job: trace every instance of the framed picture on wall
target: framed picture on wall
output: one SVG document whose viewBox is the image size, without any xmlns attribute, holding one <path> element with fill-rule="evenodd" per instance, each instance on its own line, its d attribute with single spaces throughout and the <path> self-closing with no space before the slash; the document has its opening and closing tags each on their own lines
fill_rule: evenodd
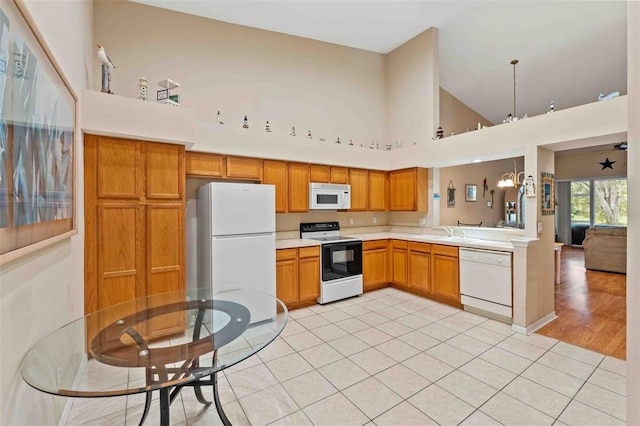
<svg viewBox="0 0 640 426">
<path fill-rule="evenodd" d="M 466 184 L 465 187 L 465 201 L 468 202 L 476 202 L 477 200 L 477 185 L 473 184 Z"/>
<path fill-rule="evenodd" d="M 541 211 L 542 215 L 553 215 L 555 212 L 555 206 L 554 183 L 554 174 L 548 173 L 543 172 L 541 181 L 542 183 L 542 207 Z"/>
<path fill-rule="evenodd" d="M 76 107 L 77 96 L 60 70 L 53 56 L 42 44 L 32 26 L 33 21 L 21 0 L 15 1 L 3 1 L 0 5 L 0 137 L 0 265 L 57 242 L 76 233 L 75 212 L 75 152 L 77 132 Z"/>
</svg>

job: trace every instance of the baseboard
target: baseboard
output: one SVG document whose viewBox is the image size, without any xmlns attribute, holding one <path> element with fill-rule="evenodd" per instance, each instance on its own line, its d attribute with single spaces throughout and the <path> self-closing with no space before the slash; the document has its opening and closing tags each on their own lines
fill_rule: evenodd
<svg viewBox="0 0 640 426">
<path fill-rule="evenodd" d="M 517 333 L 524 335 L 529 335 L 533 333 L 547 324 L 558 318 L 554 310 L 537 321 L 527 327 L 523 327 L 514 325 L 512 325 L 512 330 Z"/>
</svg>

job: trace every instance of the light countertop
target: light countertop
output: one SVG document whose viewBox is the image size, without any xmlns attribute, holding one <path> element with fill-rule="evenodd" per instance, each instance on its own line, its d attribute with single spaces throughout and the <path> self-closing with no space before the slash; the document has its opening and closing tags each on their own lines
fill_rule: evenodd
<svg viewBox="0 0 640 426">
<path fill-rule="evenodd" d="M 514 248 L 512 242 L 502 241 L 486 240 L 475 238 L 447 237 L 438 235 L 433 235 L 409 234 L 393 232 L 380 232 L 376 233 L 352 234 L 345 234 L 343 235 L 362 239 L 362 241 L 370 241 L 384 239 L 395 239 L 409 241 L 430 243 L 463 247 L 504 251 L 512 252 Z M 285 239 L 276 241 L 276 249 L 293 248 L 320 245 L 319 241 L 308 239 Z"/>
</svg>

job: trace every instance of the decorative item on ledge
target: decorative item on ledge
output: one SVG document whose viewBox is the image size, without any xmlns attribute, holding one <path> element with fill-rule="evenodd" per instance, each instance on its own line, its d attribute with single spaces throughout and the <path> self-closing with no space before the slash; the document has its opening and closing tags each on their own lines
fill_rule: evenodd
<svg viewBox="0 0 640 426">
<path fill-rule="evenodd" d="M 141 77 L 138 82 L 139 86 L 139 99 L 143 101 L 147 101 L 148 97 L 148 83 L 145 77 Z"/>
<path fill-rule="evenodd" d="M 352 139 L 349 140 L 349 145 L 352 146 L 354 146 L 354 143 Z"/>
<path fill-rule="evenodd" d="M 554 101 L 551 101 L 550 104 L 549 109 L 547 113 L 553 113 L 554 111 Z"/>
<path fill-rule="evenodd" d="M 166 80 L 159 81 L 158 85 L 161 89 L 157 91 L 157 102 L 173 106 L 180 106 L 180 84 L 170 79 L 164 79 Z"/>
<path fill-rule="evenodd" d="M 525 180 L 524 186 L 525 188 L 524 192 L 527 197 L 534 197 L 536 196 L 536 192 L 534 179 L 532 175 L 529 175 Z"/>
<path fill-rule="evenodd" d="M 290 135 L 295 137 L 296 135 L 295 126 L 293 126 Z"/>
<path fill-rule="evenodd" d="M 443 139 L 444 135 L 443 127 L 439 126 L 436 133 L 436 139 Z"/>
<path fill-rule="evenodd" d="M 241 126 L 245 129 L 248 129 L 249 127 L 248 123 L 248 119 L 246 115 L 245 114 L 244 119 L 243 126 Z"/>
<path fill-rule="evenodd" d="M 224 122 L 222 120 L 221 114 L 219 110 L 218 109 L 216 119 L 218 124 L 223 125 L 224 125 Z"/>
<path fill-rule="evenodd" d="M 322 143 L 323 142 L 326 140 L 324 136 L 322 135 L 324 134 L 321 134 L 319 139 Z"/>
<path fill-rule="evenodd" d="M 98 44 L 97 56 L 102 64 L 101 69 L 102 72 L 101 77 L 102 86 L 100 90 L 104 93 L 114 94 L 110 89 L 111 75 L 109 69 L 113 67 L 114 71 L 116 68 L 106 53 L 104 47 Z M 24 72 L 25 56 L 20 52 L 14 52 L 14 77 L 22 78 Z"/>
<path fill-rule="evenodd" d="M 620 92 L 619 91 L 615 91 L 605 96 L 603 93 L 600 93 L 598 97 L 598 101 L 607 100 L 612 99 L 619 96 L 620 94 Z"/>
<path fill-rule="evenodd" d="M 392 144 L 386 144 L 386 151 L 391 151 L 392 149 Z"/>
<path fill-rule="evenodd" d="M 341 142 L 339 138 L 338 136 L 335 142 L 335 143 L 340 144 L 341 144 Z"/>
<path fill-rule="evenodd" d="M 265 132 L 269 133 L 272 132 L 270 128 L 269 121 L 266 121 L 266 123 Z"/>
<path fill-rule="evenodd" d="M 520 172 L 517 172 L 517 165 L 515 159 L 513 159 L 514 165 L 514 172 L 508 172 L 503 174 L 500 181 L 498 182 L 497 186 L 501 188 L 508 187 L 516 187 L 520 185 L 521 181 L 520 176 L 524 177 L 524 171 Z"/>
<path fill-rule="evenodd" d="M 312 135 L 311 130 L 308 130 L 308 134 L 307 135 L 308 139 L 312 139 Z"/>
</svg>

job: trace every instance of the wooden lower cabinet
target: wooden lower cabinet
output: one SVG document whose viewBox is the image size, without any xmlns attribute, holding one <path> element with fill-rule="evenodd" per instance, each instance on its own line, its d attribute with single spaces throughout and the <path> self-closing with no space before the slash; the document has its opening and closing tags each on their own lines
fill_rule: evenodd
<svg viewBox="0 0 640 426">
<path fill-rule="evenodd" d="M 276 251 L 276 295 L 289 309 L 315 304 L 320 292 L 320 246 L 314 246 L 312 247 L 306 247 L 286 249 L 281 249 Z"/>
<path fill-rule="evenodd" d="M 373 241 L 367 241 L 363 242 L 363 291 L 368 291 L 388 286 L 389 280 L 389 272 L 388 274 L 390 260 L 388 240 L 375 240 Z"/>
<path fill-rule="evenodd" d="M 407 287 L 408 285 L 407 275 L 408 249 L 407 241 L 397 240 L 392 240 L 391 243 L 392 283 L 401 286 Z"/>
<path fill-rule="evenodd" d="M 431 286 L 431 244 L 415 242 L 409 242 L 408 263 L 408 284 L 410 288 L 425 292 L 430 292 Z"/>
<path fill-rule="evenodd" d="M 436 295 L 456 302 L 460 302 L 459 275 L 459 262 L 458 247 L 442 245 L 432 245 L 432 293 Z"/>
</svg>

